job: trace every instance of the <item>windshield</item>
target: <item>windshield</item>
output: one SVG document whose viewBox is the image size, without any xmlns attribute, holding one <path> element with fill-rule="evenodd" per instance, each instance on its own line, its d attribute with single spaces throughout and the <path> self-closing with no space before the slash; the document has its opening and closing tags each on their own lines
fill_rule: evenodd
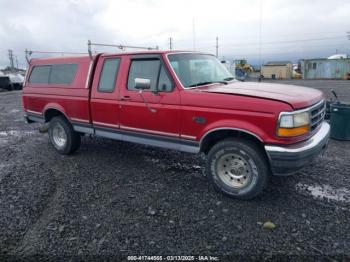
<svg viewBox="0 0 350 262">
<path fill-rule="evenodd" d="M 211 55 L 204 54 L 186 53 L 181 53 L 179 54 L 169 54 L 168 57 L 171 65 L 177 76 L 182 84 L 185 88 L 194 87 L 207 84 L 214 83 L 227 83 L 224 81 L 230 81 L 234 79 L 225 66 L 221 64 L 219 60 L 215 56 Z"/>
</svg>

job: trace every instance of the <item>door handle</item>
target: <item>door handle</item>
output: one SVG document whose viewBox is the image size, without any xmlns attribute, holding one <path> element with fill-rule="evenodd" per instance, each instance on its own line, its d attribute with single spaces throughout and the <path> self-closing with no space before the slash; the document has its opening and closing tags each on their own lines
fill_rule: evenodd
<svg viewBox="0 0 350 262">
<path fill-rule="evenodd" d="M 121 100 L 124 101 L 130 101 L 131 99 L 131 97 L 129 96 L 121 96 Z"/>
</svg>

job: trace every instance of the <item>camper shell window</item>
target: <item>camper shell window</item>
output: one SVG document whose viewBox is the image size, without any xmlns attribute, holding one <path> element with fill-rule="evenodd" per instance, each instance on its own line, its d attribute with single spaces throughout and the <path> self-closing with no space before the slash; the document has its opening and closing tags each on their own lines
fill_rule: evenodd
<svg viewBox="0 0 350 262">
<path fill-rule="evenodd" d="M 52 84 L 69 85 L 74 79 L 77 70 L 78 64 L 54 64 L 52 65 L 44 65 L 34 66 L 32 70 L 31 74 L 29 78 L 29 83 L 40 84 Z"/>
</svg>

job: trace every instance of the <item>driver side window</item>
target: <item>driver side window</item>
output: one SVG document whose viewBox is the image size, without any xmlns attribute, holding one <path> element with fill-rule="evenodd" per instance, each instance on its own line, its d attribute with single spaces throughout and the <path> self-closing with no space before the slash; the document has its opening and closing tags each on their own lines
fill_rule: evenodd
<svg viewBox="0 0 350 262">
<path fill-rule="evenodd" d="M 157 88 L 157 84 L 160 62 L 159 60 L 133 60 L 131 64 L 129 73 L 128 82 L 128 90 L 137 90 L 134 88 L 135 82 L 135 78 L 141 78 L 150 79 L 151 83 L 151 87 L 150 91 L 155 91 Z"/>
<path fill-rule="evenodd" d="M 134 87 L 136 78 L 141 78 L 150 79 L 151 85 L 150 91 L 171 92 L 173 88 L 173 84 L 166 71 L 165 67 L 161 63 L 160 59 L 153 59 L 151 60 L 132 60 L 129 72 L 127 89 L 133 91 L 137 90 Z"/>
</svg>

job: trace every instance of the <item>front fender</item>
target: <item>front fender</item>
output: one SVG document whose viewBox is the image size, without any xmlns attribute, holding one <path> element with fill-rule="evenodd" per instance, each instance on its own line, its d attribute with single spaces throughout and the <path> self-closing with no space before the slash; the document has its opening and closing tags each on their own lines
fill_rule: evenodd
<svg viewBox="0 0 350 262">
<path fill-rule="evenodd" d="M 226 119 L 228 120 L 220 120 L 212 123 L 208 125 L 202 130 L 197 138 L 200 142 L 208 135 L 212 132 L 219 130 L 235 130 L 247 133 L 254 136 L 263 143 L 268 136 L 263 130 L 256 125 L 246 121 L 238 120 Z"/>
</svg>

